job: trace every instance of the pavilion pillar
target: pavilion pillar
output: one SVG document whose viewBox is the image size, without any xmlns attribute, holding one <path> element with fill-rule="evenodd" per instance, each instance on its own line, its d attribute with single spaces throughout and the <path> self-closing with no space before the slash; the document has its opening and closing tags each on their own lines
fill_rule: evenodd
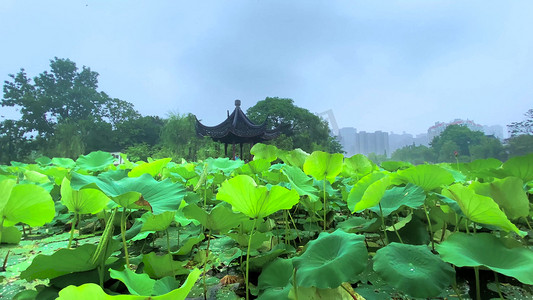
<svg viewBox="0 0 533 300">
<path fill-rule="evenodd" d="M 244 161 L 243 152 L 243 145 L 244 144 L 240 143 L 240 159 L 243 159 Z"/>
<path fill-rule="evenodd" d="M 235 160 L 235 143 L 233 143 L 232 146 L 233 154 L 232 159 Z"/>
</svg>

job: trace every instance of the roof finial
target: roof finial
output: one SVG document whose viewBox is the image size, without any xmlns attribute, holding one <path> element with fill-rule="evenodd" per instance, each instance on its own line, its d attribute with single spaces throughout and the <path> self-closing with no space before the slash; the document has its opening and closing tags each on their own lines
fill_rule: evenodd
<svg viewBox="0 0 533 300">
<path fill-rule="evenodd" d="M 241 103 L 241 100 L 237 100 L 239 99 L 235 100 L 235 105 L 236 107 L 240 107 Z"/>
</svg>

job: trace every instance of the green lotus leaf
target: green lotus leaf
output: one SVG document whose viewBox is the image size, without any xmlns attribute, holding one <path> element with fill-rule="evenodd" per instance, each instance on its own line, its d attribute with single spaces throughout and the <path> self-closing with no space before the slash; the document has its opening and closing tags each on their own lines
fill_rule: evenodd
<svg viewBox="0 0 533 300">
<path fill-rule="evenodd" d="M 106 294 L 99 285 L 91 283 L 84 284 L 78 287 L 71 285 L 61 290 L 59 294 L 58 300 L 69 300 L 73 299 L 80 300 L 111 300 L 115 299 L 120 300 L 144 300 L 148 299 L 159 300 L 184 300 L 190 292 L 202 272 L 197 269 L 193 269 L 181 287 L 163 295 L 150 297 L 147 295 L 140 296 L 136 295 L 123 295 L 111 296 Z"/>
<path fill-rule="evenodd" d="M 169 293 L 174 290 L 180 288 L 179 281 L 178 281 L 172 276 L 168 276 L 156 281 L 153 288 L 152 294 L 155 296 L 163 295 Z"/>
<path fill-rule="evenodd" d="M 235 211 L 241 212 L 251 218 L 262 218 L 276 212 L 281 209 L 291 209 L 299 200 L 299 194 L 294 190 L 289 190 L 280 186 L 273 186 L 269 192 L 266 186 L 257 186 L 254 180 L 250 177 L 246 175 L 239 175 L 224 182 L 219 189 L 216 198 L 223 201 L 230 203 Z"/>
<path fill-rule="evenodd" d="M 388 226 L 386 228 L 387 231 L 397 231 L 403 229 L 407 224 L 411 222 L 413 214 L 411 213 L 410 213 L 404 218 L 399 218 L 399 219 L 394 225 Z"/>
<path fill-rule="evenodd" d="M 425 191 L 430 191 L 440 187 L 452 184 L 455 180 L 452 174 L 448 171 L 438 166 L 434 165 L 419 165 L 407 169 L 398 171 L 397 173 L 399 177 L 405 181 L 416 185 L 422 187 Z"/>
<path fill-rule="evenodd" d="M 235 241 L 239 246 L 243 247 L 247 247 L 249 242 L 250 242 L 250 249 L 257 249 L 261 247 L 265 242 L 269 242 L 272 238 L 272 234 L 256 231 L 254 231 L 250 241 L 250 234 L 243 233 L 238 233 L 236 232 L 226 233 L 226 235 Z"/>
<path fill-rule="evenodd" d="M 285 165 L 282 169 L 282 173 L 286 175 L 292 189 L 296 190 L 300 196 L 307 196 L 312 200 L 310 201 L 315 201 L 319 200 L 319 196 L 317 195 L 318 191 L 314 184 L 313 179 L 305 174 L 300 168 L 293 166 Z"/>
<path fill-rule="evenodd" d="M 470 266 L 468 267 L 484 266 L 496 272 L 515 278 L 525 284 L 533 285 L 533 272 L 530 271 L 533 264 L 533 251 L 529 249 L 521 247 L 507 248 L 502 240 L 491 234 L 487 233 L 480 233 L 472 235 L 458 232 L 451 235 L 443 242 L 439 245 L 437 245 L 437 249 L 443 260 L 459 267 Z"/>
<path fill-rule="evenodd" d="M 8 227 L 3 227 L 1 231 L 1 238 L 0 243 L 11 244 L 17 244 L 21 241 L 22 234 L 15 226 L 12 226 Z"/>
<path fill-rule="evenodd" d="M 508 175 L 521 178 L 525 184 L 533 179 L 533 153 L 531 153 L 526 155 L 513 157 L 506 161 L 502 166 L 502 168 Z"/>
<path fill-rule="evenodd" d="M 272 145 L 268 145 L 261 143 L 257 143 L 250 149 L 250 153 L 254 156 L 254 160 L 259 159 L 264 159 L 269 162 L 275 161 L 277 159 L 278 155 L 278 149 L 276 146 Z"/>
<path fill-rule="evenodd" d="M 370 160 L 362 154 L 356 154 L 349 158 L 345 158 L 342 167 L 342 172 L 343 176 L 348 177 L 355 177 L 353 176 L 361 177 L 366 175 L 372 172 L 377 169 L 376 165 Z"/>
<path fill-rule="evenodd" d="M 290 283 L 293 272 L 292 260 L 288 259 L 284 259 L 278 258 L 263 269 L 258 279 L 258 287 L 261 292 L 258 299 L 271 299 L 275 300 L 280 299 L 287 299 L 292 286 Z"/>
<path fill-rule="evenodd" d="M 296 277 L 297 285 L 302 287 L 333 288 L 339 287 L 344 282 L 355 282 L 359 274 L 365 270 L 368 257 L 368 253 L 364 242 L 365 238 L 363 235 L 351 234 L 338 229 L 332 233 L 322 232 L 317 239 L 308 243 L 306 251 L 301 256 L 293 258 L 293 264 L 297 271 Z"/>
<path fill-rule="evenodd" d="M 43 169 L 43 174 L 44 174 L 53 178 L 54 183 L 59 186 L 61 185 L 63 178 L 67 176 L 69 172 L 68 170 L 62 167 L 50 167 L 44 170 Z"/>
<path fill-rule="evenodd" d="M 76 162 L 73 160 L 69 158 L 52 158 L 52 163 L 53 165 L 67 169 L 71 169 L 75 167 L 76 166 Z"/>
<path fill-rule="evenodd" d="M 171 158 L 164 158 L 148 163 L 144 163 L 140 164 L 132 169 L 128 174 L 128 177 L 138 177 L 142 175 L 147 173 L 154 177 L 161 172 L 161 171 L 171 160 Z"/>
<path fill-rule="evenodd" d="M 492 198 L 500 207 L 510 219 L 516 219 L 522 217 L 527 217 L 529 214 L 529 201 L 526 193 L 523 188 L 523 183 L 521 179 L 516 177 L 507 177 L 503 179 L 496 179 L 492 182 L 486 183 L 480 183 L 475 181 L 469 186 L 478 194 Z"/>
<path fill-rule="evenodd" d="M 44 174 L 35 171 L 28 170 L 24 172 L 24 175 L 27 181 L 43 184 L 50 182 L 49 177 Z"/>
<path fill-rule="evenodd" d="M 144 271 L 146 273 L 152 278 L 162 278 L 167 276 L 171 276 L 187 274 L 189 273 L 189 270 L 185 268 L 187 261 L 174 261 L 171 254 L 166 254 L 162 256 L 155 255 L 155 252 L 151 252 L 143 255 Z"/>
<path fill-rule="evenodd" d="M 76 161 L 77 166 L 84 170 L 96 172 L 105 170 L 114 163 L 114 157 L 110 153 L 101 151 L 96 151 L 86 155 L 81 155 Z"/>
<path fill-rule="evenodd" d="M 166 211 L 160 214 L 155 215 L 150 212 L 146 212 L 141 216 L 141 220 L 143 223 L 141 231 L 162 231 L 167 229 L 174 220 L 175 212 L 173 211 Z"/>
<path fill-rule="evenodd" d="M 124 206 L 130 202 L 139 200 L 137 192 L 142 195 L 143 199 L 149 203 L 152 209 L 153 214 L 159 214 L 168 211 L 177 211 L 181 203 L 186 194 L 186 189 L 181 183 L 173 183 L 169 178 L 162 181 L 156 181 L 153 177 L 148 174 L 144 174 L 138 177 L 129 177 L 116 181 L 104 175 L 95 176 L 83 175 L 76 173 L 72 173 L 71 186 L 74 190 L 91 187 L 97 187 L 108 196 L 118 203 Z"/>
<path fill-rule="evenodd" d="M 243 160 L 231 160 L 228 158 L 209 158 L 204 161 L 208 164 L 208 172 L 211 173 L 217 173 L 221 171 L 225 174 L 229 174 L 235 170 L 245 164 Z"/>
<path fill-rule="evenodd" d="M 138 274 L 128 268 L 123 269 L 125 270 L 119 271 L 113 269 L 109 269 L 111 278 L 116 279 L 120 281 L 125 284 L 129 292 L 134 295 L 152 295 L 152 293 L 156 280 L 150 278 L 148 274 L 144 273 Z"/>
<path fill-rule="evenodd" d="M 72 212 L 79 214 L 95 214 L 99 212 L 105 208 L 107 204 L 110 200 L 103 192 L 97 189 L 92 189 L 90 188 L 77 191 L 73 190 L 70 185 L 70 181 L 65 177 L 62 182 L 61 189 L 61 202 Z"/>
<path fill-rule="evenodd" d="M 476 194 L 473 189 L 464 186 L 460 184 L 455 184 L 444 190 L 441 192 L 444 196 L 456 201 L 464 214 L 469 219 L 474 222 L 485 224 L 498 226 L 506 231 L 513 231 L 522 236 L 526 234 L 520 231 L 513 223 L 511 223 L 503 211 L 501 211 L 497 203 L 492 198 Z"/>
<path fill-rule="evenodd" d="M 390 172 L 394 172 L 394 171 L 406 169 L 413 166 L 411 163 L 403 161 L 385 161 L 380 164 L 381 167 L 386 170 Z"/>
<path fill-rule="evenodd" d="M 255 174 L 259 174 L 265 171 L 268 171 L 271 165 L 271 164 L 268 160 L 264 159 L 258 159 L 254 158 L 254 160 L 244 165 L 240 168 L 239 167 L 239 172 L 243 174 L 251 175 Z"/>
<path fill-rule="evenodd" d="M 289 245 L 282 243 L 284 244 L 278 244 L 268 252 L 263 252 L 258 255 L 251 258 L 249 263 L 250 265 L 250 270 L 255 271 L 261 271 L 265 266 L 269 264 L 283 254 L 290 253 L 294 253 L 296 252 L 295 248 Z"/>
<path fill-rule="evenodd" d="M 394 187 L 391 189 L 386 191 L 383 197 L 380 202 L 382 211 L 385 217 L 389 216 L 390 214 L 398 209 L 402 206 L 406 206 L 417 209 L 423 205 L 426 197 L 424 190 L 420 187 L 410 183 L 404 187 Z M 381 214 L 379 206 L 375 206 L 369 209 L 381 216 Z"/>
<path fill-rule="evenodd" d="M 205 237 L 203 233 L 202 233 L 198 236 L 190 237 L 190 238 L 186 240 L 184 244 L 177 250 L 179 251 L 172 252 L 172 255 L 184 255 L 189 254 L 192 250 L 193 246 L 203 241 Z"/>
<path fill-rule="evenodd" d="M 342 169 L 343 159 L 343 155 L 338 153 L 332 154 L 320 151 L 315 151 L 307 157 L 304 163 L 303 169 L 305 173 L 312 176 L 318 180 L 322 180 L 325 179 L 332 183 L 335 181 L 336 176 L 340 173 Z"/>
<path fill-rule="evenodd" d="M 11 179 L 5 179 L 0 182 L 0 220 L 4 226 L 8 227 L 20 222 L 33 226 L 41 226 L 48 222 L 52 221 L 55 215 L 55 207 L 53 199 L 45 189 L 39 186 L 32 184 L 16 184 L 16 181 Z"/>
<path fill-rule="evenodd" d="M 289 151 L 279 150 L 278 155 L 283 162 L 287 165 L 298 167 L 298 168 L 303 169 L 303 165 L 305 161 L 306 158 L 309 154 L 299 148 Z"/>
<path fill-rule="evenodd" d="M 42 166 L 46 166 L 52 164 L 52 160 L 49 157 L 43 156 L 36 158 L 35 160 L 38 164 Z"/>
<path fill-rule="evenodd" d="M 296 296 L 297 293 L 298 299 L 315 300 L 329 299 L 342 300 L 354 300 L 353 296 L 349 293 L 342 287 L 340 286 L 336 288 L 330 289 L 322 289 L 314 287 L 304 287 L 298 286 L 296 293 L 294 288 L 290 290 L 289 295 L 288 294 L 289 299 L 297 299 Z M 357 293 L 355 293 L 355 294 L 357 298 Z"/>
<path fill-rule="evenodd" d="M 91 270 L 97 267 L 95 263 L 94 265 L 91 261 L 93 255 L 96 250 L 97 246 L 92 244 L 86 244 L 74 249 L 61 249 L 51 255 L 37 255 L 33 260 L 30 266 L 20 274 L 20 278 L 29 281 L 36 279 L 52 279 L 67 274 Z"/>
<path fill-rule="evenodd" d="M 346 220 L 337 224 L 337 228 L 343 229 L 345 231 L 349 233 L 353 233 L 369 231 L 374 231 L 371 229 L 379 227 L 381 223 L 380 221 L 378 225 L 378 218 L 368 219 L 361 217 L 351 217 Z"/>
<path fill-rule="evenodd" d="M 190 204 L 183 209 L 184 213 L 187 218 L 191 219 L 195 219 L 199 221 L 203 226 L 212 231 L 217 232 L 224 233 L 237 226 L 244 220 L 248 219 L 245 215 L 241 213 L 237 214 L 232 211 L 232 209 L 220 204 L 215 207 L 210 213 L 208 213 L 194 204 Z"/>
<path fill-rule="evenodd" d="M 455 272 L 453 268 L 431 252 L 426 245 L 421 245 L 417 246 L 413 245 L 396 243 L 390 243 L 390 244 L 378 250 L 373 259 L 374 264 L 373 269 L 390 285 L 414 297 L 426 298 L 438 296 L 445 288 L 451 285 L 455 276 Z"/>
<path fill-rule="evenodd" d="M 348 208 L 353 212 L 363 210 L 378 204 L 390 183 L 390 178 L 385 173 L 379 172 L 375 172 L 367 175 L 362 178 L 353 186 L 348 195 L 347 200 Z"/>
</svg>

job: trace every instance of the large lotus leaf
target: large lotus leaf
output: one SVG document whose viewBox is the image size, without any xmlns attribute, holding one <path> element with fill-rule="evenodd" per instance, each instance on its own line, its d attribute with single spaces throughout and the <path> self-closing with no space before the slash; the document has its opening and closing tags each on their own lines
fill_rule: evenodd
<svg viewBox="0 0 533 300">
<path fill-rule="evenodd" d="M 266 187 L 262 186 L 258 187 L 253 179 L 246 175 L 240 175 L 224 182 L 219 189 L 216 198 L 223 201 L 230 203 L 235 211 L 239 211 L 252 218 L 263 218 L 282 209 L 289 209 L 299 201 L 299 194 L 294 190 L 289 190 L 280 186 L 273 186 L 269 192 Z"/>
<path fill-rule="evenodd" d="M 299 148 L 289 151 L 287 151 L 279 150 L 278 155 L 283 162 L 288 165 L 298 167 L 298 168 L 303 169 L 303 165 L 307 156 L 309 155 L 308 153 Z"/>
<path fill-rule="evenodd" d="M 269 242 L 269 244 L 273 234 L 255 231 L 252 236 L 250 241 L 250 235 L 245 233 L 239 233 L 235 232 L 227 233 L 225 234 L 239 244 L 239 246 L 243 247 L 247 247 L 248 243 L 250 243 L 250 249 L 257 249 L 261 247 L 265 242 Z"/>
<path fill-rule="evenodd" d="M 191 237 L 185 241 L 178 251 L 174 252 L 171 253 L 174 255 L 184 255 L 189 254 L 192 250 L 193 246 L 194 246 L 204 240 L 205 237 L 203 233 L 202 233 L 198 236 Z"/>
<path fill-rule="evenodd" d="M 408 168 L 414 166 L 411 163 L 403 161 L 385 161 L 380 164 L 381 167 L 386 170 L 390 172 L 393 172 L 399 170 Z"/>
<path fill-rule="evenodd" d="M 439 187 L 449 185 L 453 183 L 455 179 L 452 174 L 448 171 L 438 166 L 434 165 L 419 165 L 403 170 L 397 172 L 400 178 L 406 181 L 419 186 L 423 188 L 424 190 L 429 191 L 433 190 Z"/>
<path fill-rule="evenodd" d="M 211 173 L 217 173 L 221 171 L 226 174 L 230 174 L 231 172 L 245 164 L 243 160 L 231 160 L 228 158 L 209 158 L 204 161 L 208 164 L 208 172 Z"/>
<path fill-rule="evenodd" d="M 137 166 L 132 169 L 128 174 L 129 177 L 138 177 L 146 173 L 150 174 L 153 177 L 160 173 L 163 168 L 171 161 L 171 158 L 164 158 L 148 163 L 144 163 Z"/>
<path fill-rule="evenodd" d="M 369 187 L 373 184 L 387 177 L 386 173 L 376 172 L 375 173 L 371 173 L 365 176 L 358 181 L 356 183 L 352 188 L 349 193 L 347 199 L 347 203 L 348 207 L 352 212 L 356 211 L 356 206 L 361 207 L 365 204 L 372 202 L 376 196 L 380 196 L 375 192 L 373 190 L 369 190 Z M 376 188 L 380 188 L 386 183 L 391 183 L 390 182 L 384 182 L 376 184 Z M 367 202 L 366 200 L 363 204 L 359 204 L 363 199 L 368 191 L 368 196 L 366 196 Z M 376 203 L 368 207 L 371 207 L 377 204 L 381 198 L 379 198 Z M 381 191 L 384 193 L 386 188 Z M 387 181 L 387 179 L 384 180 Z M 380 195 L 383 196 L 383 194 Z"/>
<path fill-rule="evenodd" d="M 125 270 L 119 271 L 113 269 L 109 269 L 111 278 L 116 279 L 120 281 L 125 284 L 131 294 L 136 295 L 152 295 L 152 293 L 156 280 L 150 278 L 148 274 L 144 273 L 138 274 L 128 268 L 123 269 Z"/>
<path fill-rule="evenodd" d="M 141 220 L 143 223 L 141 231 L 162 231 L 167 229 L 174 220 L 175 212 L 173 211 L 167 211 L 160 214 L 156 215 L 150 212 L 146 212 L 141 216 Z"/>
<path fill-rule="evenodd" d="M 93 254 L 96 250 L 97 246 L 92 244 L 86 244 L 74 249 L 61 249 L 50 256 L 46 255 L 39 255 L 34 258 L 30 266 L 20 274 L 20 278 L 29 281 L 36 279 L 52 279 L 66 274 L 91 270 L 97 267 L 91 262 Z"/>
<path fill-rule="evenodd" d="M 53 199 L 45 189 L 39 186 L 32 184 L 21 184 L 17 185 L 15 180 L 10 179 L 0 180 L 0 221 L 4 221 L 4 226 L 11 226 L 19 222 L 27 224 L 31 226 L 41 226 L 48 222 L 52 221 L 55 215 L 55 207 Z"/>
<path fill-rule="evenodd" d="M 27 181 L 43 184 L 50 182 L 49 178 L 46 175 L 36 171 L 35 171 L 28 170 L 24 172 L 24 175 Z"/>
<path fill-rule="evenodd" d="M 176 280 L 174 276 L 168 276 L 156 281 L 153 288 L 152 294 L 155 296 L 163 295 L 168 293 L 174 290 L 179 288 L 179 281 Z"/>
<path fill-rule="evenodd" d="M 282 171 L 287 177 L 292 189 L 296 190 L 300 196 L 308 196 L 313 201 L 317 201 L 320 197 L 317 195 L 318 191 L 314 185 L 313 179 L 305 174 L 300 168 L 293 166 L 286 165 L 282 167 Z"/>
<path fill-rule="evenodd" d="M 237 214 L 232 211 L 233 210 L 222 205 L 218 205 L 209 213 L 194 204 L 190 204 L 183 209 L 184 213 L 186 217 L 190 219 L 194 219 L 198 220 L 201 224 L 210 230 L 215 232 L 219 232 L 223 233 L 239 225 L 244 220 L 248 219 L 245 215 L 241 213 Z"/>
<path fill-rule="evenodd" d="M 388 283 L 392 286 L 414 297 L 426 298 L 438 296 L 442 291 L 452 283 L 455 276 L 455 272 L 453 268 L 431 252 L 426 245 L 421 245 L 417 246 L 413 245 L 396 243 L 391 243 L 377 251 L 373 259 L 374 264 L 373 269 Z"/>
<path fill-rule="evenodd" d="M 276 146 L 272 145 L 268 145 L 260 143 L 257 144 L 256 144 L 250 149 L 250 153 L 254 156 L 254 160 L 259 159 L 264 159 L 268 161 L 269 162 L 271 162 L 277 159 L 278 155 L 278 149 Z"/>
<path fill-rule="evenodd" d="M 148 299 L 159 300 L 184 300 L 190 292 L 202 272 L 195 268 L 188 276 L 187 278 L 180 288 L 163 295 L 150 297 L 149 295 L 137 296 L 139 295 L 124 295 L 110 296 L 105 293 L 100 286 L 92 283 L 84 284 L 78 287 L 71 285 L 61 290 L 59 294 L 58 300 L 69 300 L 73 299 L 80 300 L 111 300 L 115 299 L 120 300 L 144 300 Z"/>
<path fill-rule="evenodd" d="M 508 175 L 520 178 L 526 183 L 533 180 L 533 153 L 522 156 L 518 156 L 511 158 L 502 165 L 502 168 Z"/>
<path fill-rule="evenodd" d="M 284 259 L 278 258 L 263 269 L 258 279 L 258 287 L 261 292 L 258 299 L 271 299 L 275 300 L 280 299 L 287 299 L 289 292 L 292 287 L 290 283 L 293 272 L 292 260 L 288 259 Z"/>
<path fill-rule="evenodd" d="M 370 160 L 362 154 L 356 154 L 349 158 L 345 158 L 342 167 L 342 172 L 343 176 L 348 177 L 352 177 L 354 176 L 361 177 L 366 175 L 377 169 L 376 165 Z"/>
<path fill-rule="evenodd" d="M 67 176 L 69 172 L 67 169 L 60 167 L 50 167 L 44 170 L 43 169 L 43 174 L 44 174 L 53 178 L 55 184 L 59 186 L 61 185 L 63 178 Z"/>
<path fill-rule="evenodd" d="M 516 177 L 507 177 L 503 179 L 496 179 L 492 182 L 486 183 L 473 182 L 470 186 L 478 194 L 490 197 L 495 201 L 510 219 L 516 219 L 522 217 L 527 217 L 529 214 L 529 201 L 526 193 L 523 188 L 523 183 L 521 179 Z"/>
<path fill-rule="evenodd" d="M 67 169 L 75 168 L 76 162 L 69 158 L 52 158 L 52 163 L 53 165 Z"/>
<path fill-rule="evenodd" d="M 395 187 L 391 189 L 386 191 L 383 197 L 380 202 L 384 217 L 389 216 L 393 212 L 398 209 L 402 206 L 407 206 L 415 209 L 421 207 L 424 203 L 426 196 L 425 192 L 422 188 L 410 183 L 404 187 Z M 379 206 L 375 206 L 369 209 L 381 216 L 380 208 Z"/>
<path fill-rule="evenodd" d="M 103 192 L 97 189 L 92 189 L 90 188 L 77 191 L 73 190 L 70 185 L 70 181 L 65 177 L 62 182 L 61 189 L 61 202 L 72 212 L 79 214 L 95 214 L 99 212 L 105 208 L 107 204 L 110 200 Z"/>
<path fill-rule="evenodd" d="M 22 233 L 15 226 L 12 226 L 8 227 L 3 227 L 1 231 L 1 236 L 0 243 L 11 244 L 17 244 L 21 241 Z"/>
<path fill-rule="evenodd" d="M 144 271 L 146 273 L 152 278 L 162 278 L 167 276 L 171 276 L 187 274 L 189 273 L 189 270 L 185 268 L 187 261 L 174 261 L 171 254 L 166 254 L 162 256 L 158 256 L 153 252 L 143 255 Z"/>
<path fill-rule="evenodd" d="M 515 278 L 525 284 L 533 284 L 533 274 L 531 267 L 533 264 L 533 251 L 529 249 L 521 247 L 507 248 L 502 240 L 491 234 L 487 233 L 482 233 L 471 235 L 459 232 L 451 235 L 443 242 L 437 246 L 437 250 L 441 256 L 443 260 L 459 267 L 470 266 L 468 267 L 484 266 L 496 272 Z"/>
<path fill-rule="evenodd" d="M 129 193 L 126 198 L 130 201 L 137 200 L 131 192 L 136 192 L 141 194 L 145 201 L 149 203 L 154 214 L 159 214 L 168 211 L 175 211 L 179 208 L 181 201 L 186 194 L 186 189 L 181 183 L 174 183 L 169 179 L 162 181 L 156 181 L 153 177 L 148 174 L 144 174 L 139 177 L 126 178 L 116 181 L 106 176 L 91 176 L 72 173 L 71 186 L 74 190 L 78 190 L 82 188 L 91 187 L 97 187 L 116 202 L 116 198 L 125 194 Z"/>
<path fill-rule="evenodd" d="M 485 224 L 498 226 L 506 231 L 513 231 L 520 235 L 525 235 L 514 224 L 510 222 L 505 213 L 501 211 L 497 203 L 492 198 L 476 194 L 473 189 L 460 185 L 462 184 L 455 184 L 442 191 L 443 195 L 457 202 L 462 211 L 471 221 Z"/>
<path fill-rule="evenodd" d="M 343 155 L 338 153 L 332 154 L 320 151 L 315 151 L 307 157 L 303 165 L 303 169 L 306 174 L 310 175 L 319 180 L 327 179 L 330 183 L 334 182 L 337 175 L 341 172 L 342 168 L 343 159 Z"/>
<path fill-rule="evenodd" d="M 255 174 L 259 174 L 265 171 L 268 171 L 271 165 L 271 164 L 268 160 L 264 159 L 257 159 L 253 158 L 255 159 L 244 165 L 239 169 L 239 173 L 252 175 Z"/>
<path fill-rule="evenodd" d="M 50 165 L 52 162 L 52 161 L 49 157 L 43 156 L 36 158 L 35 160 L 39 165 L 44 166 Z"/>
<path fill-rule="evenodd" d="M 77 166 L 84 170 L 91 171 L 95 172 L 104 170 L 110 166 L 114 164 L 114 157 L 110 153 L 101 151 L 95 151 L 85 156 L 81 155 L 76 161 Z"/>
<path fill-rule="evenodd" d="M 365 190 L 363 195 L 360 201 L 356 203 L 353 212 L 359 212 L 372 207 L 378 205 L 380 201 L 383 197 L 387 189 L 390 184 L 391 180 L 389 176 L 385 176 L 369 185 L 367 189 Z"/>
<path fill-rule="evenodd" d="M 373 183 L 385 177 L 387 174 L 380 172 L 375 172 L 367 175 L 358 180 L 351 189 L 347 197 L 347 205 L 350 211 L 354 211 L 355 206 L 362 198 L 367 188 Z"/>
<path fill-rule="evenodd" d="M 355 282 L 358 274 L 364 271 L 366 267 L 368 257 L 368 253 L 364 242 L 365 238 L 363 235 L 351 234 L 338 229 L 332 233 L 322 232 L 317 239 L 308 243 L 306 251 L 300 256 L 293 259 L 293 264 L 297 270 L 296 280 L 299 286 L 307 287 L 328 288 L 334 288 L 338 287 L 344 282 Z"/>
</svg>

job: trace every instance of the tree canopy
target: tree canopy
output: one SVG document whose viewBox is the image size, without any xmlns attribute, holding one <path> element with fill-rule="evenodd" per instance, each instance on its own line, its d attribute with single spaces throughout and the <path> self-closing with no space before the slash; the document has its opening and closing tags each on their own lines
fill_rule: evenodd
<svg viewBox="0 0 533 300">
<path fill-rule="evenodd" d="M 336 139 L 330 134 L 330 130 L 326 121 L 306 109 L 294 105 L 294 101 L 288 98 L 268 97 L 248 109 L 247 116 L 253 121 L 258 124 L 266 121 L 269 128 L 280 128 L 281 132 L 281 136 L 271 142 L 280 148 L 287 149 L 300 148 L 305 151 L 310 152 L 316 150 L 320 150 L 330 152 L 342 152 L 342 147 Z"/>
<path fill-rule="evenodd" d="M 514 122 L 507 126 L 512 137 L 524 134 L 531 135 L 533 135 L 533 109 L 529 109 L 525 114 L 526 118 L 527 119 L 519 122 Z"/>
</svg>

